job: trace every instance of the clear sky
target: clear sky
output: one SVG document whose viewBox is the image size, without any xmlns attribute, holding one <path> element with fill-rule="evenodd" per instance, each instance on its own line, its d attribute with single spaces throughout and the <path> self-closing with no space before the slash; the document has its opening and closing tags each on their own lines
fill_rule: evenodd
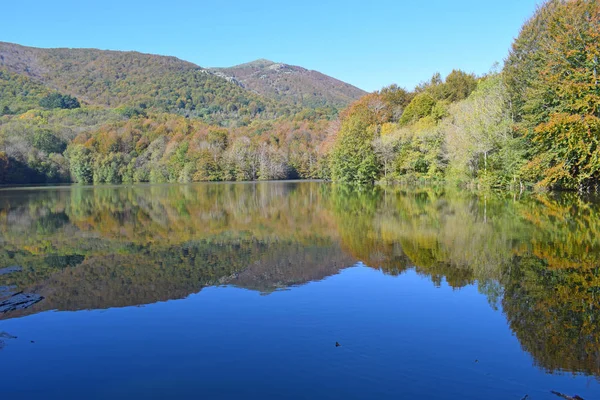
<svg viewBox="0 0 600 400">
<path fill-rule="evenodd" d="M 414 0 L 329 1 L 325 0 L 228 0 L 193 1 L 173 0 L 86 0 L 37 0 L 31 1 L 3 0 L 0 9 L 0 40 L 36 47 L 87 47 L 118 50 L 131 50 L 179 57 L 205 67 L 229 66 L 263 58 L 317 70 L 370 91 L 395 83 L 410 89 L 437 71 L 445 75 L 455 68 L 477 73 L 487 72 L 494 63 L 503 61 L 523 22 L 532 15 L 538 2 L 534 0 Z"/>
</svg>

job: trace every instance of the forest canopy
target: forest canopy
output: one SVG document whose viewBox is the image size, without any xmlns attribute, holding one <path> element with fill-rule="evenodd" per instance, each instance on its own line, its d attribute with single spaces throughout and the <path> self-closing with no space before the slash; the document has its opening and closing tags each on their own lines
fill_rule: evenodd
<svg viewBox="0 0 600 400">
<path fill-rule="evenodd" d="M 480 77 L 454 69 L 444 80 L 439 73 L 416 87 L 414 91 L 406 96 L 411 101 L 400 106 L 389 99 L 384 90 L 361 99 L 342 115 L 341 127 L 332 154 L 332 171 L 334 180 L 361 183 L 376 181 L 453 181 L 460 184 L 480 187 L 557 189 L 598 190 L 600 175 L 600 93 L 598 63 L 600 52 L 600 3 L 588 0 L 550 0 L 538 8 L 532 18 L 526 22 L 514 43 L 502 69 L 496 68 Z M 367 176 L 360 172 L 374 156 L 375 166 L 369 165 Z M 349 133 L 350 125 L 355 130 Z M 357 120 L 362 124 L 358 129 Z"/>
</svg>

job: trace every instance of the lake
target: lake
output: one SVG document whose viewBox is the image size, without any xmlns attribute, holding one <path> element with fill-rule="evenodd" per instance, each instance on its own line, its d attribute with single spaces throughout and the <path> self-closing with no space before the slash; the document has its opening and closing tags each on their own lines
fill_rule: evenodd
<svg viewBox="0 0 600 400">
<path fill-rule="evenodd" d="M 238 399 L 524 399 L 561 399 L 550 391 L 591 399 L 600 399 L 600 202 L 572 194 L 476 194 L 449 189 L 367 188 L 360 190 L 319 182 L 267 182 L 263 183 L 20 188 L 0 190 L 0 391 L 1 399 L 117 399 L 125 398 Z"/>
</svg>

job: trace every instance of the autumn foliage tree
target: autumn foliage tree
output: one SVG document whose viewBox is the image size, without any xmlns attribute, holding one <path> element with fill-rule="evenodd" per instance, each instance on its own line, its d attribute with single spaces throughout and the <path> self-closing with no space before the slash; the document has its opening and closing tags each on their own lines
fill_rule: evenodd
<svg viewBox="0 0 600 400">
<path fill-rule="evenodd" d="M 516 42 L 506 63 L 505 72 L 512 97 L 514 114 L 525 134 L 533 146 L 531 158 L 525 169 L 531 180 L 538 181 L 538 186 L 560 188 L 586 190 L 598 185 L 600 178 L 600 84 L 598 61 L 600 57 L 600 2 L 588 0 L 551 0 L 542 6 L 525 26 Z"/>
<path fill-rule="evenodd" d="M 342 115 L 342 122 L 331 157 L 331 177 L 334 181 L 343 183 L 368 184 L 373 183 L 378 177 L 380 167 L 372 143 L 379 135 L 379 130 L 383 124 L 392 120 L 394 114 L 393 110 L 395 104 L 386 99 L 385 94 L 373 93 L 365 96 L 350 106 Z"/>
</svg>

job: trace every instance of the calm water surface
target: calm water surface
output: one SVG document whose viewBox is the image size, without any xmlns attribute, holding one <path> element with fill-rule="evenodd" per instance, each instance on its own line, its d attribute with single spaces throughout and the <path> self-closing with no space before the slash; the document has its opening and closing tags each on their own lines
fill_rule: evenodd
<svg viewBox="0 0 600 400">
<path fill-rule="evenodd" d="M 600 206 L 594 199 L 571 195 L 483 196 L 440 189 L 372 189 L 357 191 L 320 182 L 276 183 L 10 189 L 0 191 L 0 399 L 260 398 L 265 399 L 523 399 L 560 399 L 550 391 L 600 400 Z M 28 302 L 18 305 L 14 293 L 28 294 Z"/>
</svg>

